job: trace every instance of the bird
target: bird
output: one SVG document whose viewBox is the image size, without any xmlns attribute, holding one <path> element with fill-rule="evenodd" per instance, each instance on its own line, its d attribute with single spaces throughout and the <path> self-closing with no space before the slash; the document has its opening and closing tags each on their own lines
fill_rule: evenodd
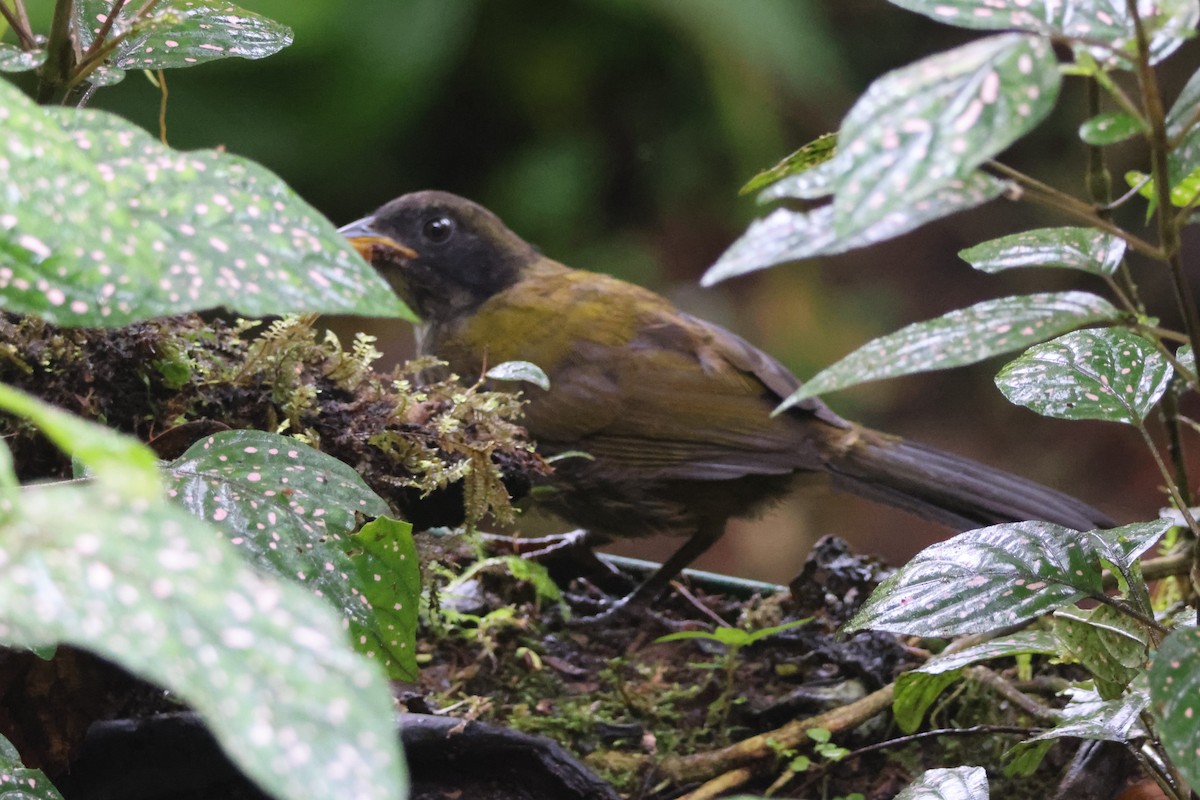
<svg viewBox="0 0 1200 800">
<path fill-rule="evenodd" d="M 662 533 L 688 537 L 672 556 L 616 605 L 649 606 L 678 574 L 722 535 L 729 519 L 752 516 L 780 498 L 805 477 L 827 475 L 835 488 L 897 507 L 959 531 L 1005 522 L 1040 520 L 1080 531 L 1113 526 L 1106 515 L 1071 496 L 1009 473 L 844 419 L 818 399 L 808 399 L 774 415 L 773 410 L 802 384 L 782 363 L 728 330 L 684 312 L 658 293 L 608 275 L 572 268 L 540 253 L 483 206 L 444 191 L 406 193 L 340 230 L 421 320 L 416 332 L 419 353 L 437 357 L 457 376 L 480 377 L 492 366 L 511 361 L 533 362 L 549 377 L 549 389 L 527 385 L 523 424 L 543 455 L 556 456 L 551 491 L 539 493 L 540 504 L 565 521 L 586 530 L 591 543 Z"/>
</svg>

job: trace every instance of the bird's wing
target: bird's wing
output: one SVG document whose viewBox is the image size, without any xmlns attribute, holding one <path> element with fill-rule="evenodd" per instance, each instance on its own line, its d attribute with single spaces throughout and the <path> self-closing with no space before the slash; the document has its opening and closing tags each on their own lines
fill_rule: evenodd
<svg viewBox="0 0 1200 800">
<path fill-rule="evenodd" d="M 660 297 L 624 283 L 566 273 L 557 281 L 544 279 L 516 289 L 491 308 L 486 305 L 474 316 L 471 349 L 488 348 L 490 361 L 522 359 L 539 364 L 551 379 L 551 390 L 528 389 L 527 425 L 534 439 L 551 450 L 576 449 L 662 479 L 719 479 L 751 474 L 779 474 L 820 467 L 819 438 L 802 423 L 807 419 L 828 434 L 847 425 L 817 401 L 791 414 L 770 417 L 771 410 L 800 383 L 778 362 L 728 331 L 679 312 Z M 485 330 L 491 338 L 490 346 L 480 340 Z"/>
</svg>

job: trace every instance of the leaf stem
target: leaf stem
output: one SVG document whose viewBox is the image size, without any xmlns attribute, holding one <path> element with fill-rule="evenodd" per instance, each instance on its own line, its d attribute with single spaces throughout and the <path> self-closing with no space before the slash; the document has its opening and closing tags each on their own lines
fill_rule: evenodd
<svg viewBox="0 0 1200 800">
<path fill-rule="evenodd" d="M 1002 163 L 995 161 L 989 161 L 988 166 L 1000 174 L 1017 182 L 1023 189 L 1028 190 L 1030 199 L 1034 201 L 1058 210 L 1120 238 L 1135 250 L 1151 258 L 1161 261 L 1166 260 L 1164 252 L 1158 247 L 1134 235 L 1101 217 L 1092 206 L 1072 196 Z"/>
<path fill-rule="evenodd" d="M 17 36 L 21 49 L 28 51 L 36 49 L 36 43 L 33 38 L 27 19 L 23 19 L 23 10 L 20 6 L 20 1 L 16 0 L 16 9 L 10 9 L 4 1 L 0 0 L 0 14 Z"/>
</svg>

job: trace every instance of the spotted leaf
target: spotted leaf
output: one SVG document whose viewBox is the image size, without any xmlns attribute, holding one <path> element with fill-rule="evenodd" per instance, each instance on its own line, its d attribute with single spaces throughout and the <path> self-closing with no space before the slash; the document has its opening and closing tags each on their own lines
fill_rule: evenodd
<svg viewBox="0 0 1200 800">
<path fill-rule="evenodd" d="M 1200 169 L 1200 104 L 1200 69 L 1191 77 L 1172 106 L 1166 119 L 1168 136 L 1180 142 L 1169 154 L 1169 171 L 1172 188 L 1172 200 L 1178 205 L 1193 203 L 1196 190 L 1195 184 L 1189 188 L 1179 186 L 1190 178 L 1194 178 Z"/>
<path fill-rule="evenodd" d="M 62 800 L 62 796 L 40 770 L 27 768 L 23 766 L 16 748 L 4 737 L 0 735 L 0 800 Z"/>
<path fill-rule="evenodd" d="M 1036 229 L 998 238 L 961 251 L 959 256 L 977 270 L 992 273 L 1015 268 L 1034 267 L 1074 269 L 1094 274 L 1111 276 L 1123 260 L 1126 249 L 1124 240 L 1094 228 L 1080 227 L 1060 227 Z"/>
<path fill-rule="evenodd" d="M 1046 741 L 1061 738 L 1078 738 L 1105 741 L 1125 742 L 1146 735 L 1138 719 L 1150 700 L 1143 685 L 1135 684 L 1133 688 L 1119 698 L 1104 701 L 1097 693 L 1076 688 L 1067 689 L 1067 693 L 1071 699 L 1062 710 L 1059 723 L 1049 730 L 1035 736 L 1029 741 Z"/>
<path fill-rule="evenodd" d="M 1067 292 L 1017 296 L 981 302 L 965 309 L 956 310 L 935 319 L 913 324 L 891 334 L 875 339 L 819 373 L 788 398 L 781 407 L 786 408 L 807 398 L 869 381 L 966 365 L 1000 354 L 1015 351 L 1081 326 L 1116 318 L 1120 312 L 1103 298 L 1085 292 Z"/>
<path fill-rule="evenodd" d="M 173 484 L 171 492 L 190 512 L 213 523 L 260 569 L 288 580 L 299 581 L 342 612 L 360 649 L 378 659 L 392 677 L 411 680 L 415 675 L 415 616 L 410 624 L 406 613 L 416 613 L 418 565 L 410 550 L 409 526 L 398 522 L 408 533 L 382 525 L 356 538 L 350 534 L 359 527 L 359 514 L 377 518 L 388 513 L 387 504 L 368 488 L 356 472 L 338 460 L 287 437 L 260 431 L 225 431 L 200 441 L 164 468 Z"/>
<path fill-rule="evenodd" d="M 1028 407 L 1045 416 L 1067 419 L 1096 419 L 1140 425 L 1167 388 L 1172 374 L 1172 367 L 1148 340 L 1122 328 L 1077 331 L 1033 347 L 1003 368 L 996 377 L 996 384 L 1011 402 Z"/>
<path fill-rule="evenodd" d="M 1200 740 L 1200 630 L 1193 627 L 1175 631 L 1165 639 L 1155 655 L 1149 675 L 1152 712 L 1158 723 L 1158 733 L 1169 757 L 1194 791 L 1200 791 L 1200 755 L 1197 751 Z"/>
<path fill-rule="evenodd" d="M 215 151 L 180 152 L 165 147 L 138 128 L 106 112 L 37 107 L 8 83 L 0 81 L 0 184 L 8 188 L 0 194 L 0 309 L 35 314 L 61 325 L 121 325 L 146 318 L 220 306 L 255 317 L 303 310 L 393 316 L 407 313 L 384 281 L 365 263 L 332 226 L 271 173 L 250 161 Z"/>
<path fill-rule="evenodd" d="M 42 48 L 30 51 L 24 50 L 14 45 L 6 43 L 0 43 L 0 72 L 21 72 L 36 69 L 44 63 L 46 58 L 46 51 Z"/>
<path fill-rule="evenodd" d="M 1008 185 L 1004 182 L 978 171 L 961 180 L 955 179 L 924 197 L 906 206 L 893 208 L 881 218 L 864 221 L 862 227 L 840 234 L 834 226 L 834 209 L 830 204 L 804 213 L 780 207 L 764 219 L 754 221 L 745 233 L 729 247 L 703 277 L 702 284 L 708 286 L 725 279 L 785 262 L 848 251 L 899 236 L 924 224 L 979 205 L 1000 195 Z M 810 179 L 820 172 L 824 176 L 830 161 L 809 171 L 777 183 L 779 196 L 801 191 L 792 179 Z M 763 194 L 775 191 L 776 187 L 772 187 Z M 815 187 L 811 183 L 803 192 Z"/>
<path fill-rule="evenodd" d="M 5 523 L 0 540 L 0 640 L 12 646 L 39 646 L 62 643 L 88 649 L 173 692 L 200 713 L 230 758 L 268 793 L 278 798 L 345 797 L 390 799 L 404 795 L 406 781 L 392 721 L 392 701 L 383 673 L 349 648 L 340 620 L 326 605 L 300 587 L 263 575 L 249 566 L 201 520 L 164 501 L 129 504 L 98 484 L 41 486 L 23 491 L 15 514 Z"/>
<path fill-rule="evenodd" d="M 1102 565 L 1087 536 L 1058 525 L 1033 521 L 995 525 L 963 533 L 927 548 L 880 585 L 845 628 L 850 631 L 868 628 L 926 637 L 979 633 L 1014 625 L 1102 591 Z"/>
<path fill-rule="evenodd" d="M 1117 56 L 1112 50 L 1135 52 L 1136 32 L 1126 0 L 1056 0 L 1052 2 L 1031 2 L 1027 0 L 889 0 L 894 4 L 951 25 L 973 29 L 998 30 L 1022 30 L 1043 35 L 1077 40 L 1079 46 L 1110 66 L 1129 66 L 1130 62 Z M 1157 63 L 1174 51 L 1191 35 L 1200 17 L 1200 6 L 1196 0 L 1138 0 L 1137 9 L 1149 36 L 1152 63 Z M 1108 46 L 1095 46 L 1098 41 Z"/>
<path fill-rule="evenodd" d="M 834 164 L 839 174 L 833 205 L 837 235 L 847 236 L 912 205 L 956 180 L 966 180 L 975 169 L 1033 128 L 1053 108 L 1061 81 L 1052 46 L 1046 39 L 1022 34 L 1004 34 L 981 39 L 888 73 L 875 81 L 855 104 L 842 123 Z"/>
<path fill-rule="evenodd" d="M 211 0 L 168 0 L 157 4 L 148 15 L 138 17 L 141 4 L 128 4 L 120 12 L 109 35 L 125 35 L 109 59 L 109 71 L 117 73 L 129 69 L 154 69 L 186 67 L 229 57 L 256 59 L 271 55 L 292 43 L 292 31 L 284 25 L 230 3 Z M 84 49 L 91 45 L 113 6 L 111 0 L 79 0 L 73 5 Z"/>
</svg>

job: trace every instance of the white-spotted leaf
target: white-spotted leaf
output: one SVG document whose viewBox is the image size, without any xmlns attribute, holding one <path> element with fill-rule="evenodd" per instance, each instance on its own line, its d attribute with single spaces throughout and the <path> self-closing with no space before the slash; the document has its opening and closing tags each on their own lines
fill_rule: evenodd
<svg viewBox="0 0 1200 800">
<path fill-rule="evenodd" d="M 986 770 L 981 767 L 965 766 L 947 769 L 940 768 L 926 770 L 916 780 L 895 796 L 895 800 L 988 800 L 989 794 Z"/>
<path fill-rule="evenodd" d="M 846 630 L 873 629 L 926 637 L 979 633 L 1020 623 L 1102 590 L 1102 570 L 1099 557 L 1092 551 L 1084 534 L 1050 523 L 1032 521 L 995 525 L 963 533 L 927 548 L 881 584 L 846 626 Z"/>
<path fill-rule="evenodd" d="M 302 310 L 398 317 L 406 312 L 387 285 L 330 224 L 269 171 L 247 160 L 215 151 L 180 152 L 166 148 L 142 130 L 106 112 L 38 107 L 7 83 L 0 80 L 0 184 L 9 188 L 0 194 L 0 307 L 67 325 L 115 326 L 150 317 L 223 306 L 254 318 Z"/>
<path fill-rule="evenodd" d="M 1158 723 L 1158 733 L 1170 759 L 1186 780 L 1193 791 L 1200 791 L 1200 760 L 1197 756 L 1197 747 L 1200 742 L 1200 632 L 1197 628 L 1184 628 L 1173 632 L 1164 640 L 1155 655 L 1149 674 L 1151 710 Z"/>
<path fill-rule="evenodd" d="M 403 795 L 406 783 L 393 723 L 392 700 L 382 671 L 351 650 L 340 621 L 330 608 L 301 587 L 263 575 L 244 562 L 208 525 L 166 501 L 127 504 L 98 484 L 44 486 L 24 491 L 19 508 L 0 535 L 0 639 L 9 645 L 37 647 L 61 642 L 90 650 L 171 691 L 199 712 L 229 757 L 268 793 L 279 798 L 346 797 L 392 799 Z"/>
<path fill-rule="evenodd" d="M 990 273 L 1016 268 L 1036 267 L 1073 269 L 1105 276 L 1112 275 L 1120 264 L 1126 251 L 1125 240 L 1094 228 L 1082 227 L 1060 227 L 1036 229 L 994 239 L 961 251 L 959 256 L 977 270 Z"/>
<path fill-rule="evenodd" d="M 982 661 L 1004 658 L 1027 654 L 1041 654 L 1056 655 L 1061 651 L 1058 641 L 1050 631 L 1035 629 L 1026 629 L 1008 636 L 1000 637 L 951 653 L 936 656 L 913 671 L 922 673 L 937 674 L 953 672 Z"/>
<path fill-rule="evenodd" d="M 391 677 L 412 680 L 416 671 L 412 639 L 415 629 L 418 565 L 407 549 L 411 547 L 410 527 L 399 522 L 405 533 L 381 524 L 362 539 L 350 535 L 359 527 L 358 515 L 381 517 L 389 512 L 386 503 L 369 489 L 353 469 L 332 457 L 287 437 L 261 431 L 243 430 L 218 433 L 199 442 L 164 468 L 173 485 L 171 492 L 190 512 L 215 524 L 259 569 L 291 581 L 299 581 L 337 608 L 345 617 L 356 645 L 383 665 Z M 393 589 L 404 594 L 389 595 L 380 588 Z"/>
<path fill-rule="evenodd" d="M 1110 48 L 1131 53 L 1136 49 L 1136 33 L 1126 0 L 1056 0 L 1052 2 L 1031 2 L 1027 0 L 889 0 L 894 4 L 951 25 L 970 29 L 1001 30 L 1017 29 L 1050 36 L 1075 39 L 1095 57 L 1110 66 L 1130 66 L 1129 60 L 1118 58 Z M 1175 51 L 1193 33 L 1200 16 L 1197 0 L 1138 0 L 1137 8 L 1150 40 L 1151 62 L 1156 63 Z M 1106 43 L 1109 47 L 1087 46 L 1096 42 Z"/>
<path fill-rule="evenodd" d="M 839 150 L 833 162 L 840 173 L 834 200 L 834 222 L 839 236 L 853 235 L 947 186 L 952 181 L 964 179 L 1039 123 L 1054 106 L 1061 80 L 1050 41 L 1025 34 L 1004 34 L 981 39 L 888 73 L 874 82 L 845 117 L 839 135 Z"/>
<path fill-rule="evenodd" d="M 829 205 L 805 212 L 779 208 L 765 218 L 752 223 L 744 234 L 729 247 L 702 278 L 702 284 L 708 286 L 728 278 L 789 261 L 843 252 L 890 239 L 917 228 L 930 221 L 972 208 L 998 197 L 1009 185 L 982 172 L 974 172 L 962 180 L 950 180 L 942 187 L 904 206 L 893 208 L 881 218 L 866 221 L 861 228 L 844 233 L 835 230 L 833 206 Z M 831 161 L 797 178 L 826 170 Z M 785 178 L 783 185 L 790 190 Z"/>
<path fill-rule="evenodd" d="M 1082 326 L 1116 318 L 1119 311 L 1102 297 L 1082 292 L 1066 292 L 1017 296 L 981 302 L 968 308 L 956 310 L 936 319 L 915 323 L 895 332 L 873 340 L 816 375 L 781 404 L 781 411 L 807 398 L 875 380 L 972 364 L 996 355 L 1015 351 Z"/>
<path fill-rule="evenodd" d="M 22 72 L 38 68 L 44 63 L 47 55 L 44 48 L 28 51 L 7 43 L 0 43 L 0 72 Z"/>
<path fill-rule="evenodd" d="M 1051 618 L 1054 634 L 1062 646 L 1060 652 L 1069 655 L 1091 674 L 1103 699 L 1115 699 L 1120 697 L 1133 679 L 1144 672 L 1150 653 L 1149 633 L 1142 625 L 1125 614 L 1104 604 L 1092 609 L 1062 608 L 1055 611 Z"/>
<path fill-rule="evenodd" d="M 8 739 L 0 734 L 0 800 L 62 800 L 61 794 L 40 770 L 24 767 L 17 750 Z"/>
<path fill-rule="evenodd" d="M 219 0 L 166 0 L 157 4 L 148 15 L 136 20 L 141 4 L 129 3 L 122 9 L 112 28 L 114 34 L 128 33 L 109 59 L 109 71 L 119 76 L 121 71 L 131 69 L 157 69 L 186 67 L 230 57 L 257 59 L 271 55 L 292 43 L 292 31 L 286 26 L 233 4 Z M 112 0 L 77 0 L 74 6 L 77 25 L 84 49 L 91 45 L 112 7 Z"/>
<path fill-rule="evenodd" d="M 1028 407 L 1045 416 L 1066 419 L 1096 419 L 1139 425 L 1157 402 L 1169 384 L 1173 368 L 1148 340 L 1121 327 L 1077 331 L 1033 347 L 1003 368 L 996 377 L 996 384 L 1011 402 Z"/>
</svg>

